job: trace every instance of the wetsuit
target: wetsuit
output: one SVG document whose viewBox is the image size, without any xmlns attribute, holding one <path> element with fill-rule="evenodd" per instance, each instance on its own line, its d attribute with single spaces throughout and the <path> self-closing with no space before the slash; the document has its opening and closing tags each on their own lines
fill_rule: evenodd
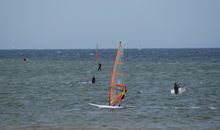
<svg viewBox="0 0 220 130">
<path fill-rule="evenodd" d="M 99 63 L 98 71 L 101 71 L 101 63 Z"/>
<path fill-rule="evenodd" d="M 174 85 L 174 88 L 175 94 L 178 94 L 178 87 L 176 82 Z"/>
<path fill-rule="evenodd" d="M 92 83 L 95 83 L 95 78 L 93 74 Z"/>
</svg>

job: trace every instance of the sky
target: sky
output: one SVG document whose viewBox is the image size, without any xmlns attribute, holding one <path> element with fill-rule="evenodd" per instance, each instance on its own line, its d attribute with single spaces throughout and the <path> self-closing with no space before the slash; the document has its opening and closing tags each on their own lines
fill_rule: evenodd
<svg viewBox="0 0 220 130">
<path fill-rule="evenodd" d="M 121 41 L 126 48 L 220 48 L 220 0 L 0 0 L 0 49 L 95 49 L 97 43 L 100 48 L 116 48 L 119 41 Z"/>
</svg>

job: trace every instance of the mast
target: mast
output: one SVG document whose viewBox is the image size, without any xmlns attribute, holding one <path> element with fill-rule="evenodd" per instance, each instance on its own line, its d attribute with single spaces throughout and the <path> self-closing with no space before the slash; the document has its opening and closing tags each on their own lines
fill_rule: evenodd
<svg viewBox="0 0 220 130">
<path fill-rule="evenodd" d="M 98 64 L 98 43 L 96 46 L 96 64 Z"/>
</svg>

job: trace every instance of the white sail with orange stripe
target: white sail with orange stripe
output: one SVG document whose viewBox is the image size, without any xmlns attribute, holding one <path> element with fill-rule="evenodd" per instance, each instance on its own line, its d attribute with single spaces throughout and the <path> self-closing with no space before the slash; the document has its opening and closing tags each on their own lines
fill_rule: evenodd
<svg viewBox="0 0 220 130">
<path fill-rule="evenodd" d="M 114 65 L 112 73 L 112 77 L 110 86 L 109 99 L 109 105 L 111 106 L 115 106 L 120 104 L 125 94 L 126 90 L 126 86 L 124 82 L 125 73 L 122 70 L 124 63 L 123 57 L 124 55 L 124 50 L 123 50 L 121 42 L 120 42 L 117 50 L 116 57 L 115 62 L 114 60 Z"/>
</svg>

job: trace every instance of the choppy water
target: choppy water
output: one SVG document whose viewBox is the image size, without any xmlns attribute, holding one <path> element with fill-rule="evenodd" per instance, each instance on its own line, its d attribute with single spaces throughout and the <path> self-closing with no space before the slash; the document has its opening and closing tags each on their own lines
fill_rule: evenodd
<svg viewBox="0 0 220 130">
<path fill-rule="evenodd" d="M 108 93 L 112 68 L 116 50 L 100 50 L 99 56 L 102 63 L 102 71 L 97 73 L 95 63 L 95 50 L 0 50 L 0 129 L 6 130 L 17 129 L 15 130 L 36 129 L 75 129 L 79 130 L 90 129 L 99 130 L 108 129 L 115 130 L 119 129 L 130 130 L 138 129 L 167 130 L 184 130 L 188 129 L 199 130 L 220 130 L 220 49 L 144 49 L 140 50 L 130 49 L 125 50 L 125 71 L 127 72 L 126 81 L 128 92 L 122 105 L 130 108 L 112 110 L 108 109 L 99 109 L 88 105 L 89 102 L 100 104 L 108 104 Z M 182 95 L 171 95 L 170 90 L 173 86 L 173 82 L 181 82 L 186 84 L 186 92 Z M 96 78 L 96 84 L 90 84 L 93 73 Z M 24 57 L 28 59 L 27 63 L 23 61 Z"/>
</svg>

